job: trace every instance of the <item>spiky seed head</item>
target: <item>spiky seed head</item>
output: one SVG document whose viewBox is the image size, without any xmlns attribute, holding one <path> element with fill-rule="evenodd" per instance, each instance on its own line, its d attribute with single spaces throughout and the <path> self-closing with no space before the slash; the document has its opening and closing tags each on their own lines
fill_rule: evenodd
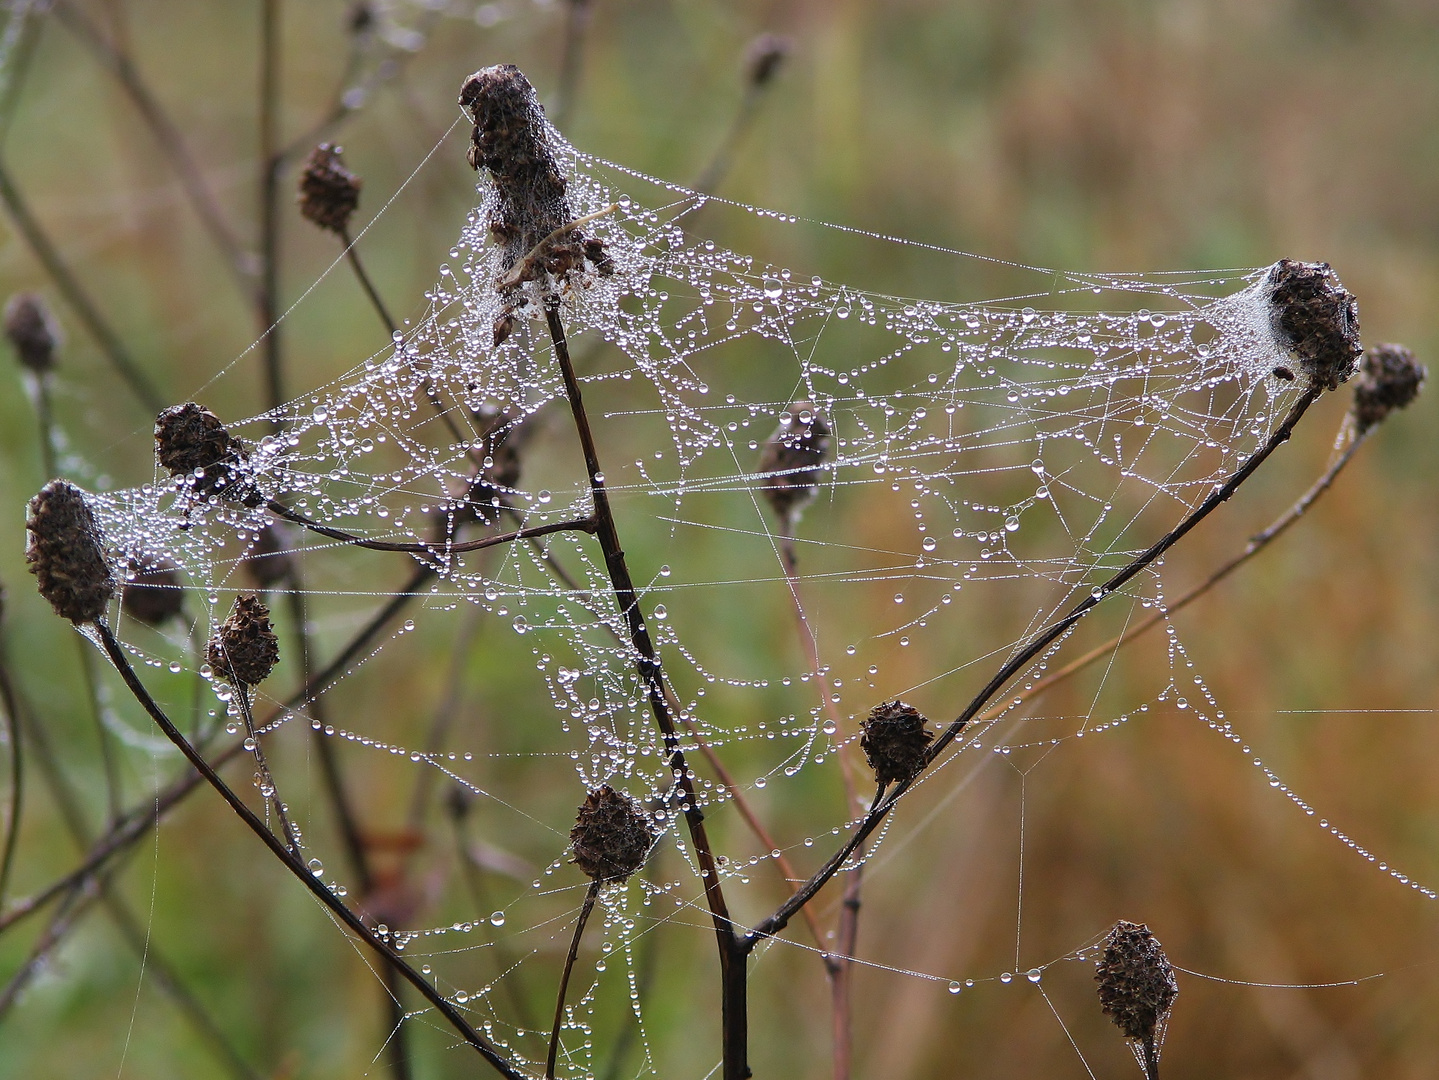
<svg viewBox="0 0 1439 1080">
<path fill-rule="evenodd" d="M 934 736 L 926 727 L 927 719 L 914 708 L 897 699 L 876 706 L 862 723 L 861 747 L 880 784 L 903 783 L 913 779 L 923 766 L 927 749 Z"/>
<path fill-rule="evenodd" d="M 603 883 L 623 881 L 641 868 L 658 834 L 647 816 L 635 799 L 605 784 L 591 790 L 578 810 L 576 822 L 570 833 L 574 862 L 590 879 Z"/>
<path fill-rule="evenodd" d="M 186 477 L 195 492 L 201 496 L 220 495 L 256 506 L 261 499 L 240 473 L 248 459 L 248 453 L 242 443 L 230 435 L 216 415 L 202 405 L 190 402 L 167 408 L 157 416 L 154 433 L 158 463 L 176 477 Z"/>
<path fill-rule="evenodd" d="M 1158 1044 L 1179 989 L 1174 972 L 1159 943 L 1146 925 L 1119 919 L 1106 937 L 1095 975 L 1103 1013 L 1110 1016 L 1125 1038 L 1151 1047 L 1157 1059 Z"/>
<path fill-rule="evenodd" d="M 820 478 L 819 467 L 830 453 L 832 430 L 827 419 L 816 405 L 808 401 L 795 401 L 780 413 L 778 427 L 763 446 L 759 463 L 762 491 L 781 520 L 791 520 L 815 494 Z"/>
<path fill-rule="evenodd" d="M 1344 288 L 1328 264 L 1281 259 L 1271 267 L 1266 282 L 1271 309 L 1271 324 L 1280 343 L 1297 358 L 1302 372 L 1311 387 L 1333 390 L 1355 373 L 1362 350 L 1359 334 L 1359 318 L 1356 298 Z"/>
<path fill-rule="evenodd" d="M 104 552 L 104 536 L 81 490 L 67 481 L 56 479 L 47 484 L 30 501 L 27 507 L 27 542 L 25 555 L 30 572 L 36 576 L 39 591 L 59 615 L 79 624 L 99 620 L 115 590 L 114 575 Z"/>
<path fill-rule="evenodd" d="M 267 607 L 255 594 L 242 594 L 236 598 L 230 614 L 220 625 L 207 647 L 206 658 L 216 676 L 234 685 L 254 686 L 263 681 L 272 671 L 279 658 L 278 641 L 271 624 Z"/>
<path fill-rule="evenodd" d="M 129 617 L 152 626 L 157 626 L 181 614 L 183 609 L 183 588 L 178 565 L 171 560 L 163 558 L 142 562 L 131 559 L 127 566 L 121 601 L 122 611 Z"/>
<path fill-rule="evenodd" d="M 304 217 L 319 227 L 340 235 L 344 234 L 351 216 L 358 206 L 362 180 L 342 164 L 342 147 L 322 142 L 311 152 L 300 178 L 298 198 L 300 210 Z"/>
<path fill-rule="evenodd" d="M 787 37 L 770 33 L 762 33 L 752 40 L 746 48 L 745 57 L 746 79 L 749 85 L 756 88 L 763 87 L 773 80 L 793 49 L 793 41 Z"/>
<path fill-rule="evenodd" d="M 1376 344 L 1365 352 L 1355 387 L 1351 412 L 1359 428 L 1364 431 L 1382 422 L 1392 411 L 1406 407 L 1418 394 L 1427 375 L 1426 367 L 1418 363 L 1412 351 L 1399 344 Z"/>
<path fill-rule="evenodd" d="M 63 340 L 59 326 L 42 297 L 34 292 L 22 292 L 11 296 L 4 307 L 3 322 L 5 335 L 15 349 L 20 363 L 37 375 L 42 375 L 54 368 L 54 354 Z"/>
</svg>

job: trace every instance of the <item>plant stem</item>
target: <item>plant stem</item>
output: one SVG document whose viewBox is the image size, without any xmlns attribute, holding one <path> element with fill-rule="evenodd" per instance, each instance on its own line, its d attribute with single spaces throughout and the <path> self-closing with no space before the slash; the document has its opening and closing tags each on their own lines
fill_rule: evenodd
<svg viewBox="0 0 1439 1080">
<path fill-rule="evenodd" d="M 965 708 L 932 743 L 924 759 L 926 769 L 966 726 L 1021 670 L 1105 599 L 1160 557 L 1236 491 L 1272 453 L 1288 440 L 1299 420 L 1324 391 L 1313 387 L 1305 390 L 1270 437 L 1231 477 L 1145 552 L 1137 556 L 1061 618 L 1033 638 L 1030 643 L 1013 655 Z M 842 846 L 796 893 L 746 935 L 741 944 L 747 954 L 762 940 L 782 930 L 796 911 L 808 903 L 873 831 L 923 771 L 886 792 L 882 784 L 869 811 Z"/>
<path fill-rule="evenodd" d="M 104 622 L 93 623 L 102 646 L 133 695 L 169 739 L 251 830 L 304 886 L 355 934 L 417 989 L 473 1048 L 502 1075 L 513 1080 L 525 1080 L 524 1075 L 501 1054 L 493 1044 L 473 1028 L 455 1006 L 447 1000 L 418 972 L 316 878 L 294 853 L 274 835 L 213 769 L 175 726 L 151 696 L 130 665 L 119 643 Z"/>
<path fill-rule="evenodd" d="M 265 757 L 252 715 L 250 703 L 250 689 L 245 683 L 235 683 L 232 689 L 237 696 L 248 739 L 251 744 L 265 799 L 272 805 L 280 823 L 283 834 L 292 853 L 299 857 L 301 848 L 298 836 L 288 816 Z"/>
<path fill-rule="evenodd" d="M 561 131 L 567 126 L 578 94 L 584 43 L 591 16 L 591 0 L 567 0 L 567 7 L 558 87 L 552 121 Z"/>
<path fill-rule="evenodd" d="M 264 373 L 268 408 L 277 409 L 286 399 L 284 390 L 278 304 L 278 258 L 279 236 L 278 185 L 281 162 L 277 149 L 277 134 L 280 0 L 261 0 L 259 99 L 259 236 L 260 282 L 257 307 L 261 333 L 264 337 Z"/>
<path fill-rule="evenodd" d="M 751 1075 L 747 1062 L 747 988 L 745 952 L 734 931 L 696 795 L 667 699 L 662 668 L 650 638 L 619 540 L 592 432 L 570 356 L 560 315 L 558 296 L 550 295 L 544 305 L 547 324 L 580 441 L 594 507 L 595 536 L 600 545 L 620 613 L 627 627 L 638 673 L 645 686 L 651 710 L 665 742 L 669 766 L 682 794 L 682 808 L 698 861 L 707 902 L 715 929 L 721 969 L 723 1068 L 724 1080 L 742 1080 Z"/>
<path fill-rule="evenodd" d="M 591 882 L 582 905 L 564 966 L 558 991 L 552 1029 L 549 1044 L 545 1080 L 555 1080 L 555 1072 L 566 994 L 572 970 L 574 966 L 583 932 L 591 913 L 600 888 L 600 881 L 596 879 Z"/>
<path fill-rule="evenodd" d="M 428 555 L 436 559 L 449 554 L 479 550 L 519 540 L 542 536 L 563 531 L 595 532 L 599 523 L 593 518 L 580 519 L 518 529 L 512 532 L 457 543 L 391 542 L 372 540 L 318 523 L 274 500 L 269 500 L 265 506 L 274 514 L 319 534 L 356 546 L 372 550 Z"/>
<path fill-rule="evenodd" d="M 1030 689 L 1015 694 L 1014 700 L 1025 701 L 1035 698 L 1119 649 L 1203 596 L 1298 521 L 1332 484 L 1373 429 L 1354 431 L 1351 427 L 1348 444 L 1300 499 L 1265 529 L 1251 538 L 1242 552 L 1221 566 L 1175 601 L 1157 610 L 1136 624 L 1034 683 Z M 979 716 L 980 721 L 993 719 L 1005 706 L 993 706 Z"/>
</svg>

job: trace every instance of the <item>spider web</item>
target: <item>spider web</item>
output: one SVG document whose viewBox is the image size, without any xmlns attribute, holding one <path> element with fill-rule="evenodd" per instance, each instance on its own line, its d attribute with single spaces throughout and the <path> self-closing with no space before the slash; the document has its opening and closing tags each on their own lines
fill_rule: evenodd
<svg viewBox="0 0 1439 1080">
<path fill-rule="evenodd" d="M 698 753 L 706 747 L 730 764 L 736 790 L 747 795 L 811 777 L 833 795 L 862 718 L 877 704 L 901 696 L 942 726 L 1007 658 L 1196 508 L 1267 440 L 1298 393 L 1273 328 L 1262 269 L 1218 274 L 1138 276 L 1032 272 L 1033 292 L 977 304 L 889 296 L 778 267 L 692 236 L 688 220 L 714 200 L 575 151 L 551 130 L 574 210 L 613 259 L 613 273 L 571 282 L 561 305 L 624 541 L 637 553 L 669 552 L 664 563 L 634 566 L 642 608 L 674 691 L 701 808 L 717 811 L 734 797 Z M 596 1076 L 606 993 L 643 1018 L 637 943 L 664 925 L 707 929 L 698 865 L 675 811 L 674 784 L 602 557 L 589 533 L 561 528 L 593 513 L 590 488 L 571 438 L 563 384 L 534 291 L 515 332 L 496 345 L 502 253 L 486 242 L 488 186 L 428 297 L 427 315 L 349 373 L 272 413 L 226 424 L 250 448 L 243 483 L 322 527 L 373 542 L 424 547 L 384 557 L 427 570 L 420 621 L 481 612 L 514 633 L 505 650 L 530 657 L 549 707 L 532 710 L 528 749 L 508 753 L 558 791 L 535 799 L 475 770 L 475 753 L 396 744 L 382 717 L 350 714 L 323 734 L 426 769 L 480 800 L 504 837 L 524 832 L 544 869 L 498 910 L 392 932 L 519 1063 L 543 1061 L 548 1032 L 524 1028 L 504 1003 L 503 981 L 567 940 L 578 906 L 562 811 L 602 782 L 630 792 L 648 808 L 674 856 L 602 896 L 598 954 L 567 1005 L 561 1075 Z M 94 497 L 107 540 L 123 565 L 175 564 L 208 602 L 194 638 L 206 640 L 255 565 L 274 516 L 268 508 L 203 498 L 199 477 L 172 481 L 159 472 L 149 485 Z M 1070 635 L 1040 655 L 920 783 L 954 787 L 963 758 L 1055 747 L 1170 702 L 1239 743 L 1171 625 L 1143 684 L 1115 688 L 1099 676 L 1092 706 L 1045 737 L 1015 738 L 1014 720 L 1033 717 L 1024 698 Z M 820 465 L 816 496 L 790 537 L 769 506 L 759 455 L 796 401 L 826 418 L 834 454 Z M 810 835 L 769 852 L 736 828 L 723 836 L 723 883 L 757 919 L 778 902 L 764 863 L 784 855 L 806 865 L 838 843 L 860 812 L 838 795 L 811 817 Z M 285 533 L 307 568 L 307 590 L 337 626 L 355 623 L 373 594 L 353 585 L 381 557 L 308 529 Z M 120 620 L 125 646 L 152 668 L 211 677 L 195 649 Z M 1164 568 L 1152 565 L 1105 605 L 1121 620 L 1165 604 Z M 503 934 L 520 953 L 491 981 L 466 983 L 462 959 Z M 465 550 L 466 543 L 501 530 L 558 530 L 495 548 Z M 476 472 L 517 451 L 521 476 L 477 485 Z M 882 865 L 889 826 L 849 866 Z M 310 722 L 305 705 L 283 710 L 268 731 Z M 648 1072 L 668 1074 L 642 1023 Z M 238 732 L 236 705 L 217 680 L 219 708 Z M 793 622 L 811 641 L 817 668 L 794 643 Z M 1303 810 L 1313 810 L 1266 768 L 1267 778 Z M 408 621 L 384 648 L 403 654 Z M 951 984 L 945 974 L 892 969 Z M 785 216 L 729 204 L 770 221 Z M 1093 957 L 1092 941 L 1065 959 Z M 378 648 L 354 666 L 381 662 Z"/>
</svg>

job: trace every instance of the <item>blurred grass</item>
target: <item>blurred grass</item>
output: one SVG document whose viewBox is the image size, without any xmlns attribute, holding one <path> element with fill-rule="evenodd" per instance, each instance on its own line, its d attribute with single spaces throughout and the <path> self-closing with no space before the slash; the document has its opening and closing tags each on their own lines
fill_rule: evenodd
<svg viewBox="0 0 1439 1080">
<path fill-rule="evenodd" d="M 1439 9 L 1418 0 L 739 3 L 597 2 L 570 137 L 583 150 L 682 183 L 704 166 L 739 104 L 742 50 L 760 29 L 791 34 L 795 48 L 721 192 L 761 206 L 1042 266 L 1089 270 L 1256 266 L 1282 256 L 1329 260 L 1361 302 L 1366 341 L 1400 340 L 1433 357 L 1439 264 Z M 1160 710 L 1064 753 L 984 763 L 967 786 L 968 758 L 914 795 L 866 884 L 859 953 L 883 965 L 986 979 L 1015 968 L 1021 775 L 1026 827 L 1022 966 L 1064 955 L 1121 916 L 1148 922 L 1183 967 L 1248 982 L 1335 982 L 1382 971 L 1386 978 L 1337 989 L 1259 989 L 1184 977 L 1164 1060 L 1166 1077 L 1427 1077 L 1439 1052 L 1439 909 L 1346 851 L 1269 788 L 1242 752 L 1178 712 Z M 1435 402 L 1424 399 L 1380 431 L 1308 522 L 1177 621 L 1183 641 L 1245 742 L 1334 824 L 1426 885 L 1439 881 L 1439 751 L 1432 714 L 1341 711 L 1435 708 L 1436 585 Z M 2 150 L 37 212 L 133 352 L 176 401 L 195 395 L 237 418 L 263 408 L 256 324 L 130 105 L 73 38 L 47 21 Z M 203 792 L 144 845 L 119 889 L 261 1074 L 334 1078 L 383 1072 L 375 981 L 310 903 Z M 0 1077 L 75 1075 L 215 1076 L 218 1069 L 96 911 L 0 1029 Z M 147 2 L 88 6 L 103 25 L 122 30 L 241 234 L 253 232 L 257 4 Z M 943 986 L 875 968 L 856 975 L 857 1077 L 1083 1076 L 1065 1031 L 1028 984 L 947 995 Z M 556 83 L 563 3 L 487 5 L 507 18 L 484 28 L 464 2 L 434 17 L 428 42 L 337 135 L 366 184 L 360 218 L 375 213 L 451 125 L 461 77 L 485 63 L 517 62 L 545 95 Z M 9 660 L 99 823 L 102 781 L 68 630 L 44 608 L 23 568 L 21 505 L 41 483 L 31 411 L 15 375 L 0 402 L 0 562 Z M 107 488 L 150 480 L 150 427 L 9 228 L 0 227 L 0 289 L 41 288 L 68 327 L 56 406 L 77 483 Z M 1004 294 L 1012 278 L 981 263 L 718 212 L 704 220 L 724 243 L 785 265 L 901 295 L 970 298 Z M 368 266 L 396 310 L 414 317 L 473 200 L 461 125 L 361 242 Z M 330 709 L 375 735 L 413 746 L 440 694 L 457 616 L 430 620 L 339 686 Z M 483 756 L 548 752 L 549 704 L 526 677 L 527 656 L 484 624 L 461 682 L 460 746 Z M 702 1076 L 716 1054 L 712 945 L 700 930 L 665 928 L 646 1020 L 659 1076 Z M 756 1076 L 827 1076 L 826 988 L 813 958 L 777 947 L 758 961 L 753 978 Z M 1200 577 L 1288 504 L 1321 468 L 1344 406 L 1340 393 L 1306 421 L 1301 437 L 1168 560 L 1169 589 Z M 291 394 L 322 384 L 385 345 L 385 334 L 341 266 L 282 325 Z M 344 4 L 286 5 L 282 81 L 287 139 L 321 113 L 344 65 Z M 1057 964 L 1042 984 L 1096 1075 L 1125 1075 L 1127 1051 L 1095 1006 L 1087 964 Z M 790 842 L 839 819 L 832 775 L 822 773 L 753 794 L 767 821 Z M 32 769 L 14 897 L 70 867 L 72 850 Z M 575 799 L 542 758 L 498 757 L 478 781 L 523 792 L 537 822 L 566 823 Z M 786 625 L 716 599 L 693 617 L 734 642 L 734 665 L 797 651 Z M 415 770 L 357 753 L 344 759 L 373 829 L 402 821 Z M 336 851 L 303 733 L 290 726 L 271 755 L 317 841 Z M 284 225 L 282 283 L 286 306 L 327 269 L 339 248 L 290 213 Z M 998 642 L 988 626 L 894 662 L 917 679 Z M 1105 685 L 1116 699 L 1135 698 L 1165 666 L 1159 641 L 1138 647 Z M 474 1073 L 447 1034 L 414 1021 L 423 1077 Z M 131 799 L 174 767 L 135 751 L 124 757 Z M 526 967 L 532 1011 L 544 1016 L 556 955 Z M 754 845 L 726 812 L 712 815 L 721 850 L 748 855 Z M 454 885 L 423 922 L 477 917 Z M 539 825 L 502 842 L 552 858 L 556 840 Z M 523 905 L 512 928 L 568 910 L 576 896 Z M 14 971 L 29 941 L 25 932 L 0 938 L 0 976 Z M 672 559 L 659 532 L 634 546 L 637 566 Z M 1077 686 L 1045 710 L 1079 715 L 1089 703 Z M 909 533 L 870 521 L 867 541 L 898 544 Z M 353 625 L 343 616 L 318 628 L 326 651 Z M 724 544 L 710 537 L 686 556 L 725 563 Z M 411 26 L 433 16 L 399 3 L 388 12 Z M 596 1018 L 599 1061 L 619 1022 Z M 377 569 L 361 586 L 384 590 L 400 579 Z M 483 954 L 472 961 L 475 985 L 494 974 Z M 533 933 L 515 947 L 564 948 Z"/>
</svg>

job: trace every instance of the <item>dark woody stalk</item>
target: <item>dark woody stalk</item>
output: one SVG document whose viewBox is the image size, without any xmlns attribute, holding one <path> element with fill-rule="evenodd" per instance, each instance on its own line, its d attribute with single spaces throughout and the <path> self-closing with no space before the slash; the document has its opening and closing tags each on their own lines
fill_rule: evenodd
<svg viewBox="0 0 1439 1080">
<path fill-rule="evenodd" d="M 474 121 L 469 163 L 490 173 L 495 184 L 489 222 L 492 235 L 502 245 L 500 307 L 494 335 L 497 346 L 509 335 L 520 309 L 535 302 L 533 290 L 537 290 L 582 449 L 594 510 L 594 529 L 635 656 L 636 667 L 664 743 L 699 866 L 707 903 L 715 928 L 722 980 L 723 1077 L 727 1080 L 741 1080 L 750 1075 L 747 1059 L 747 1002 L 745 958 L 731 920 L 694 787 L 667 699 L 665 679 L 642 613 L 618 535 L 596 447 L 569 352 L 560 311 L 562 290 L 582 285 L 586 273 L 605 275 L 614 269 L 602 242 L 578 229 L 565 195 L 566 182 L 547 144 L 543 114 L 531 85 L 516 67 L 503 65 L 479 70 L 466 80 L 459 99 Z"/>
</svg>

